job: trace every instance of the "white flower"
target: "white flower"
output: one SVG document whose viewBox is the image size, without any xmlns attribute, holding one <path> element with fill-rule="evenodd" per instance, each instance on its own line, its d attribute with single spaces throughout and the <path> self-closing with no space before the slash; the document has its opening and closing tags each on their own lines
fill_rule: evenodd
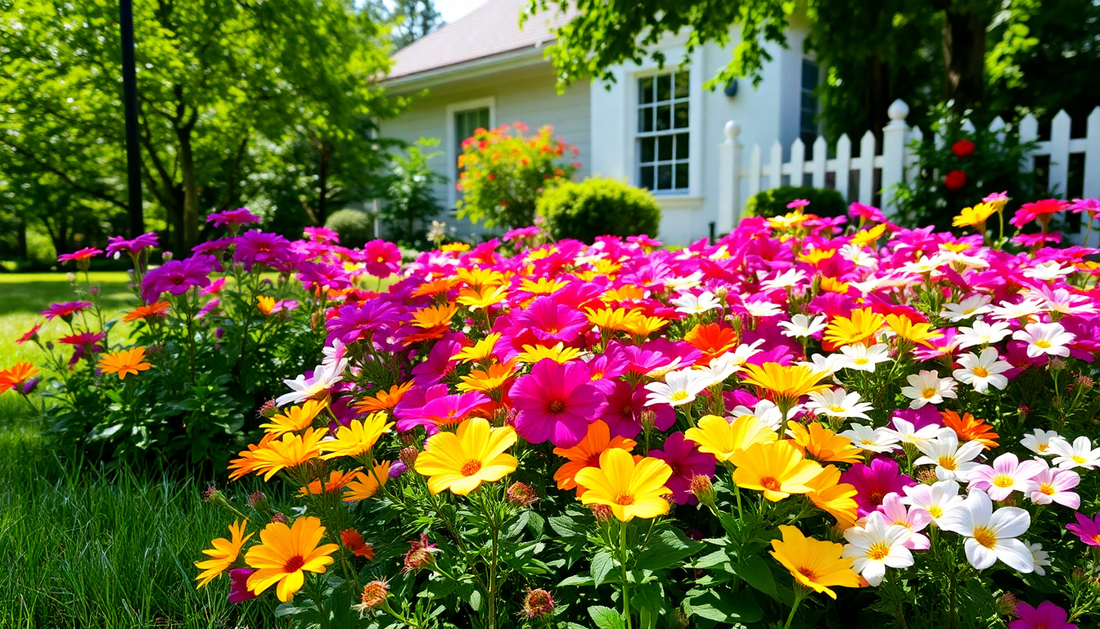
<svg viewBox="0 0 1100 629">
<path fill-rule="evenodd" d="M 987 391 L 990 385 L 999 390 L 1004 390 L 1008 383 L 1007 377 L 1000 375 L 1012 368 L 1011 364 L 1006 361 L 999 360 L 998 352 L 995 348 L 986 347 L 980 354 L 968 353 L 959 357 L 958 362 L 962 368 L 954 370 L 952 374 L 958 381 L 972 386 L 979 393 Z"/>
<path fill-rule="evenodd" d="M 316 399 L 324 396 L 340 381 L 348 363 L 348 359 L 344 358 L 335 362 L 319 365 L 314 369 L 314 375 L 307 379 L 303 373 L 292 380 L 284 380 L 284 383 L 293 390 L 277 398 L 276 405 L 280 407 L 293 403 L 299 403 L 311 399 Z"/>
<path fill-rule="evenodd" d="M 1100 448 L 1094 450 L 1090 440 L 1084 436 L 1079 436 L 1071 444 L 1064 440 L 1052 440 L 1049 445 L 1050 449 L 1057 455 L 1053 460 L 1053 464 L 1062 469 L 1070 469 L 1081 467 L 1088 469 L 1093 469 L 1100 466 Z"/>
<path fill-rule="evenodd" d="M 783 417 L 782 413 L 778 407 L 772 402 L 765 399 L 758 402 L 754 410 L 742 405 L 735 407 L 730 414 L 733 420 L 739 419 L 745 416 L 755 417 L 760 423 L 774 431 L 778 431 L 782 425 Z M 801 410 L 801 405 L 797 405 L 790 410 L 788 414 L 792 416 Z"/>
<path fill-rule="evenodd" d="M 802 314 L 795 314 L 788 323 L 788 321 L 779 322 L 779 327 L 783 328 L 782 335 L 792 338 L 806 338 L 824 330 L 827 325 L 827 317 L 823 314 L 812 319 Z"/>
<path fill-rule="evenodd" d="M 937 478 L 941 480 L 967 480 L 968 473 L 980 464 L 973 461 L 983 450 L 982 444 L 975 440 L 959 445 L 957 433 L 948 428 L 940 428 L 935 438 L 917 447 L 925 455 L 914 460 L 914 466 L 927 465 L 935 465 Z"/>
<path fill-rule="evenodd" d="M 990 311 L 989 304 L 992 298 L 987 295 L 975 295 L 962 300 L 959 304 L 949 303 L 944 305 L 944 309 L 940 313 L 940 317 L 944 318 L 953 323 L 956 323 L 971 317 L 984 314 Z"/>
<path fill-rule="evenodd" d="M 1076 510 L 1080 507 L 1081 501 L 1079 494 L 1070 490 L 1077 487 L 1080 482 L 1080 475 L 1071 470 L 1045 468 L 1030 480 L 1033 485 L 1028 497 L 1036 504 L 1049 504 L 1054 502 L 1070 508 Z"/>
<path fill-rule="evenodd" d="M 1040 429 L 1036 429 L 1030 434 L 1026 435 L 1022 438 L 1020 443 L 1032 451 L 1042 456 L 1049 456 L 1056 453 L 1051 446 L 1057 441 L 1064 443 L 1068 447 L 1068 442 L 1055 431 L 1044 431 Z"/>
<path fill-rule="evenodd" d="M 705 375 L 708 382 L 707 387 L 722 383 L 731 376 L 741 370 L 742 364 L 736 363 L 736 358 L 733 352 L 727 352 L 711 360 L 708 366 L 695 369 L 699 373 Z"/>
<path fill-rule="evenodd" d="M 812 367 L 817 371 L 824 372 L 831 375 L 841 368 L 838 363 L 844 356 L 836 353 L 825 355 L 817 353 L 812 356 L 810 361 L 802 361 L 797 364 Z"/>
<path fill-rule="evenodd" d="M 1049 554 L 1043 550 L 1041 544 L 1036 542 L 1027 544 L 1028 550 L 1032 555 L 1035 575 L 1045 576 L 1046 572 L 1044 568 L 1050 565 Z"/>
<path fill-rule="evenodd" d="M 909 505 L 914 510 L 923 511 L 931 517 L 933 523 L 942 528 L 941 521 L 963 507 L 964 498 L 958 495 L 959 485 L 953 480 L 942 480 L 929 485 L 920 484 L 902 488 L 906 495 L 900 502 Z"/>
<path fill-rule="evenodd" d="M 846 368 L 874 373 L 877 364 L 890 360 L 887 346 L 883 344 L 876 344 L 868 348 L 861 344 L 845 345 L 839 349 L 843 357 L 837 358 L 837 367 Z"/>
<path fill-rule="evenodd" d="M 684 291 L 699 286 L 703 277 L 703 272 L 697 271 L 685 277 L 670 277 L 663 280 L 666 288 L 676 291 Z"/>
<path fill-rule="evenodd" d="M 335 339 L 331 346 L 326 345 L 322 350 L 323 356 L 322 365 L 335 365 L 345 358 L 346 354 L 346 345 L 339 339 Z"/>
<path fill-rule="evenodd" d="M 1045 462 L 1034 460 L 1025 461 L 1021 463 L 1016 455 L 1011 453 L 1006 453 L 999 456 L 994 460 L 992 465 L 980 465 L 968 473 L 967 479 L 971 490 L 976 489 L 986 492 L 992 500 L 1003 501 L 1015 491 L 1029 493 L 1035 486 L 1030 480 L 1045 469 Z"/>
<path fill-rule="evenodd" d="M 760 347 L 764 344 L 764 339 L 759 339 L 750 344 L 739 344 L 731 357 L 731 361 L 740 367 L 743 367 L 747 360 L 761 351 Z"/>
<path fill-rule="evenodd" d="M 765 318 L 780 315 L 783 311 L 779 306 L 771 302 L 764 300 L 755 300 L 753 301 L 743 301 L 743 306 L 749 315 L 756 318 Z"/>
<path fill-rule="evenodd" d="M 852 424 L 848 430 L 838 433 L 842 436 L 848 437 L 854 445 L 865 450 L 882 453 L 891 452 L 898 449 L 896 437 L 888 430 L 881 428 L 877 429 L 861 424 Z"/>
<path fill-rule="evenodd" d="M 662 378 L 667 374 L 680 366 L 682 359 L 681 357 L 677 356 L 668 363 L 662 366 L 656 367 L 645 373 L 647 377 L 657 379 Z"/>
<path fill-rule="evenodd" d="M 697 394 L 706 389 L 709 384 L 707 375 L 691 369 L 669 372 L 665 377 L 665 382 L 655 382 L 644 385 L 648 392 L 646 406 L 665 403 L 675 407 L 693 402 Z"/>
<path fill-rule="evenodd" d="M 930 439 L 934 439 L 940 427 L 934 424 L 925 425 L 917 431 L 913 423 L 903 419 L 895 417 L 892 422 L 894 429 L 884 428 L 882 429 L 893 434 L 897 441 L 903 444 L 907 443 L 916 446 L 927 443 Z"/>
<path fill-rule="evenodd" d="M 981 490 L 973 490 L 964 503 L 964 508 L 943 519 L 940 528 L 955 532 L 967 538 L 965 542 L 965 553 L 972 566 L 979 570 L 989 569 L 998 559 L 1023 574 L 1034 571 L 1034 558 L 1029 548 L 1017 538 L 1028 530 L 1030 523 L 1030 514 L 1025 510 L 1014 507 L 1004 507 L 994 512 L 991 499 Z"/>
<path fill-rule="evenodd" d="M 865 412 L 873 409 L 871 403 L 859 402 L 861 396 L 856 392 L 847 393 L 842 387 L 834 390 L 826 390 L 819 392 L 811 392 L 809 396 L 810 400 L 806 405 L 809 410 L 832 417 L 847 419 L 854 418 L 869 419 Z"/>
<path fill-rule="evenodd" d="M 761 288 L 768 291 L 778 289 L 782 289 L 795 286 L 802 282 L 806 279 L 806 273 L 797 269 L 790 269 L 769 280 L 766 280 L 761 283 Z"/>
<path fill-rule="evenodd" d="M 722 305 L 712 292 L 706 291 L 697 296 L 690 293 L 683 293 L 679 297 L 672 299 L 670 303 L 676 307 L 676 311 L 684 314 L 691 315 L 701 314 L 708 311 L 721 308 Z"/>
<path fill-rule="evenodd" d="M 956 340 L 960 349 L 996 343 L 1007 337 L 1010 333 L 1008 322 L 996 322 L 989 324 L 982 320 L 973 321 L 972 327 L 960 327 L 956 336 Z"/>
<path fill-rule="evenodd" d="M 869 252 L 861 246 L 850 243 L 840 247 L 839 253 L 842 257 L 850 261 L 857 266 L 872 268 L 876 267 L 878 263 L 876 258 Z"/>
<path fill-rule="evenodd" d="M 1011 338 L 1027 343 L 1027 355 L 1032 358 L 1044 355 L 1069 356 L 1070 350 L 1066 345 L 1074 341 L 1076 335 L 1066 332 L 1064 327 L 1058 323 L 1030 323 L 1022 330 L 1017 330 Z"/>
<path fill-rule="evenodd" d="M 957 398 L 954 389 L 955 381 L 951 378 L 940 378 L 936 372 L 922 369 L 918 374 L 912 374 L 906 377 L 909 386 L 901 388 L 901 393 L 912 400 L 909 406 L 913 409 L 918 409 L 928 404 L 936 405 L 942 403 L 945 398 Z"/>
<path fill-rule="evenodd" d="M 917 275 L 931 274 L 942 266 L 948 262 L 939 252 L 933 256 L 925 256 L 918 260 L 904 264 L 900 269 L 901 273 Z"/>
<path fill-rule="evenodd" d="M 864 577 L 870 585 L 877 586 L 882 582 L 887 567 L 899 569 L 912 566 L 914 562 L 911 552 L 905 545 L 913 533 L 906 527 L 894 524 L 887 524 L 882 514 L 877 511 L 869 515 L 862 526 L 853 526 L 844 531 L 844 537 L 849 542 L 842 551 L 842 557 L 847 558 L 854 557 L 853 569 Z"/>
<path fill-rule="evenodd" d="M 1024 319 L 1043 312 L 1044 308 L 1043 304 L 1037 300 L 1031 299 L 1025 299 L 1019 303 L 1013 304 L 1007 301 L 1003 301 L 997 306 L 992 309 L 992 318 L 1004 321 L 1012 319 Z"/>
<path fill-rule="evenodd" d="M 1033 279 L 1041 281 L 1047 281 L 1071 274 L 1076 270 L 1072 267 L 1064 268 L 1056 261 L 1048 261 L 1037 265 L 1023 271 L 1024 276 Z"/>
</svg>

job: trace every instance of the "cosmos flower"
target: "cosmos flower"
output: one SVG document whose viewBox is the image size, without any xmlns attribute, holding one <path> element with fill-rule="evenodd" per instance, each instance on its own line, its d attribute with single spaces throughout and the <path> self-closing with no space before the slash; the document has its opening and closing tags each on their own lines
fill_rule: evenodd
<svg viewBox="0 0 1100 629">
<path fill-rule="evenodd" d="M 714 455 L 704 453 L 697 449 L 695 443 L 686 439 L 683 433 L 675 432 L 667 437 L 661 449 L 654 449 L 649 452 L 649 456 L 663 460 L 671 468 L 672 473 L 665 485 L 672 491 L 672 497 L 677 504 L 698 504 L 698 499 L 689 491 L 692 480 L 696 475 L 711 477 L 715 474 L 716 463 Z"/>
<path fill-rule="evenodd" d="M 515 422 L 516 432 L 530 443 L 542 443 L 548 440 L 556 447 L 570 448 L 578 444 L 587 433 L 589 422 L 597 417 L 604 401 L 598 390 L 592 383 L 590 373 L 586 366 L 577 360 L 563 365 L 552 360 L 542 360 L 532 368 L 531 373 L 517 379 L 510 392 L 514 406 L 519 412 Z"/>
<path fill-rule="evenodd" d="M 954 532 L 966 538 L 964 546 L 967 559 L 977 570 L 987 569 L 999 560 L 1021 573 L 1033 572 L 1034 558 L 1029 548 L 1017 538 L 1028 530 L 1031 520 L 1029 512 L 1015 507 L 1003 507 L 994 511 L 991 499 L 984 491 L 974 489 L 970 492 L 962 507 L 941 519 L 940 524 L 942 529 Z"/>
</svg>

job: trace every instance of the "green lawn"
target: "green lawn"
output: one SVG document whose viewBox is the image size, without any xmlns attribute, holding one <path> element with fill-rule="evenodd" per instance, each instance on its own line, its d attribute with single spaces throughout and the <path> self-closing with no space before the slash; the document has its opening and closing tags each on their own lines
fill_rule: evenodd
<svg viewBox="0 0 1100 629">
<path fill-rule="evenodd" d="M 201 501 L 202 479 L 180 481 L 148 472 L 100 472 L 79 461 L 65 460 L 42 434 L 40 423 L 20 396 L 11 391 L 0 397 L 0 565 L 0 627 L 7 629 L 38 627 L 108 628 L 165 627 L 259 627 L 286 626 L 286 622 L 273 618 L 271 605 L 233 606 L 225 600 L 226 585 L 218 581 L 201 591 L 194 590 L 194 562 L 213 537 L 225 536 L 230 515 Z M 65 274 L 51 274 L 0 275 L 0 369 L 21 361 L 40 363 L 39 349 L 32 344 L 18 346 L 13 341 L 42 318 L 38 313 L 54 301 L 76 300 Z M 99 286 L 103 305 L 116 313 L 132 307 L 125 273 L 92 273 L 91 282 Z M 65 326 L 57 320 L 42 329 L 43 339 L 57 338 Z"/>
</svg>

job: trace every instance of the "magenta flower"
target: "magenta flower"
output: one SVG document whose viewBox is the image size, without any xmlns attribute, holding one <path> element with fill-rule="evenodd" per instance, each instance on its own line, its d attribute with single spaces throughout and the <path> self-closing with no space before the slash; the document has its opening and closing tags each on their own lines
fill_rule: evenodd
<svg viewBox="0 0 1100 629">
<path fill-rule="evenodd" d="M 149 232 L 128 240 L 121 236 L 109 237 L 106 252 L 108 256 L 113 256 L 124 253 L 133 256 L 137 256 L 144 250 L 148 248 L 153 248 L 159 245 L 158 235 L 154 232 Z"/>
<path fill-rule="evenodd" d="M 599 419 L 608 424 L 610 436 L 621 436 L 627 438 L 634 438 L 642 431 L 641 414 L 648 409 L 655 414 L 654 427 L 660 431 L 668 430 L 675 423 L 676 415 L 674 408 L 666 404 L 660 404 L 645 408 L 647 391 L 640 386 L 631 386 L 627 381 L 609 381 L 614 384 L 614 389 L 606 398 L 606 404 Z M 597 380 L 595 385 L 599 386 L 601 381 Z"/>
<path fill-rule="evenodd" d="M 1100 514 L 1090 518 L 1081 513 L 1076 513 L 1077 524 L 1071 523 L 1066 526 L 1066 529 L 1078 535 L 1081 541 L 1090 546 L 1100 546 Z"/>
<path fill-rule="evenodd" d="M 870 466 L 859 463 L 852 465 L 850 469 L 842 473 L 840 482 L 853 485 L 857 491 L 856 499 L 858 517 L 863 517 L 877 510 L 883 503 L 884 498 L 891 493 L 903 494 L 903 487 L 914 485 L 914 481 L 907 475 L 899 474 L 898 462 L 882 456 L 873 459 Z"/>
<path fill-rule="evenodd" d="M 466 393 L 447 395 L 429 400 L 422 406 L 412 412 L 406 411 L 402 414 L 404 418 L 397 422 L 396 427 L 399 432 L 404 432 L 412 429 L 418 425 L 447 426 L 459 423 L 483 406 L 492 402 L 490 398 L 479 392 L 470 392 Z"/>
<path fill-rule="evenodd" d="M 1037 220 L 1045 226 L 1049 222 L 1053 215 L 1066 209 L 1070 204 L 1066 201 L 1055 199 L 1046 199 L 1024 204 L 1016 212 L 1010 222 L 1018 229 L 1031 222 Z"/>
<path fill-rule="evenodd" d="M 504 233 L 501 238 L 504 242 L 517 241 L 528 238 L 532 238 L 538 235 L 540 231 L 539 227 L 535 226 L 528 226 L 530 227 L 519 228 L 510 230 Z"/>
<path fill-rule="evenodd" d="M 211 284 L 208 275 L 216 269 L 218 265 L 217 261 L 213 256 L 198 254 L 184 260 L 172 260 L 157 268 L 150 270 L 142 280 L 142 297 L 146 303 L 153 303 L 165 292 L 175 295 L 180 295 L 187 292 L 191 287 L 204 288 Z"/>
<path fill-rule="evenodd" d="M 533 367 L 531 373 L 517 379 L 510 393 L 514 406 L 519 412 L 515 424 L 516 432 L 530 443 L 540 443 L 550 440 L 555 447 L 570 448 L 578 444 L 587 433 L 588 423 L 599 418 L 603 400 L 597 388 L 591 383 L 589 370 L 585 364 L 577 361 L 562 365 L 551 359 L 544 359 Z"/>
<path fill-rule="evenodd" d="M 1049 601 L 1044 601 L 1036 608 L 1020 600 L 1014 610 L 1018 619 L 1008 623 L 1008 629 L 1078 629 L 1076 624 L 1069 623 L 1066 611 Z"/>
<path fill-rule="evenodd" d="M 206 217 L 206 222 L 213 223 L 215 227 L 226 225 L 233 227 L 246 224 L 258 223 L 262 220 L 245 208 L 237 208 L 239 209 L 212 213 Z"/>
<path fill-rule="evenodd" d="M 49 320 L 59 317 L 68 322 L 73 315 L 91 306 L 91 302 L 81 301 L 75 302 L 64 302 L 51 304 L 48 308 L 40 313 Z"/>
<path fill-rule="evenodd" d="M 366 266 L 367 273 L 374 277 L 384 278 L 400 271 L 401 261 L 401 251 L 395 244 L 382 240 L 372 240 L 364 245 L 361 256 Z"/>
<path fill-rule="evenodd" d="M 79 263 L 83 263 L 91 258 L 103 253 L 103 251 L 97 248 L 91 247 L 86 247 L 72 253 L 59 255 L 58 262 L 63 263 L 74 261 Z"/>
<path fill-rule="evenodd" d="M 345 305 L 336 310 L 335 315 L 330 314 L 326 326 L 329 332 L 328 344 L 336 337 L 345 344 L 350 344 L 362 339 L 369 339 L 377 332 L 395 323 L 400 314 L 394 305 L 386 301 L 376 299 L 371 301 Z"/>
<path fill-rule="evenodd" d="M 316 287 L 334 290 L 342 290 L 351 287 L 351 281 L 342 266 L 316 263 L 307 261 L 299 264 L 297 277 L 302 283 L 305 290 L 315 293 Z"/>
<path fill-rule="evenodd" d="M 304 232 L 305 236 L 314 242 L 338 244 L 340 242 L 338 233 L 326 227 L 305 227 Z"/>
<path fill-rule="evenodd" d="M 291 270 L 294 262 L 289 241 L 280 235 L 251 230 L 236 238 L 236 249 L 234 253 L 234 260 L 245 265 L 245 268 L 251 270 L 254 265 L 263 265 L 283 271 Z"/>
<path fill-rule="evenodd" d="M 652 449 L 648 456 L 662 459 L 672 468 L 672 475 L 664 485 L 673 491 L 672 495 L 677 504 L 698 504 L 698 498 L 689 491 L 692 479 L 696 476 L 714 477 L 716 461 L 713 455 L 700 452 L 692 441 L 685 439 L 682 433 L 676 432 L 669 435 L 664 444 L 664 449 Z"/>
<path fill-rule="evenodd" d="M 530 306 L 515 317 L 518 327 L 533 334 L 542 343 L 551 345 L 561 342 L 571 344 L 589 324 L 587 317 L 575 307 L 556 303 L 551 297 L 542 297 L 534 301 Z"/>
<path fill-rule="evenodd" d="M 236 568 L 229 571 L 231 583 L 228 598 L 229 602 L 237 604 L 258 597 L 247 586 L 247 582 L 248 578 L 254 571 L 248 568 Z"/>
<path fill-rule="evenodd" d="M 849 208 L 849 215 L 854 218 L 859 218 L 864 221 L 880 223 L 886 222 L 886 218 L 883 212 L 878 208 L 857 202 L 853 202 Z"/>
<path fill-rule="evenodd" d="M 221 238 L 201 243 L 192 248 L 192 253 L 212 253 L 224 250 L 230 247 L 236 242 L 234 238 L 230 237 Z"/>
</svg>

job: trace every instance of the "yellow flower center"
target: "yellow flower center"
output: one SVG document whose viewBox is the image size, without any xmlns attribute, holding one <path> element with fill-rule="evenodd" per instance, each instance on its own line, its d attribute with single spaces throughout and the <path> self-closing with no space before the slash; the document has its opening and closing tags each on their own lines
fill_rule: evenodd
<svg viewBox="0 0 1100 629">
<path fill-rule="evenodd" d="M 1083 456 L 1077 455 L 1073 455 L 1071 458 L 1075 463 L 1080 464 L 1084 464 L 1085 460 Z"/>
<path fill-rule="evenodd" d="M 868 358 L 861 357 L 854 359 L 854 363 L 858 365 L 864 365 L 869 363 L 870 362 Z"/>
<path fill-rule="evenodd" d="M 679 390 L 681 391 L 676 391 L 672 393 L 671 398 L 672 401 L 682 401 L 688 399 L 688 392 L 683 390 Z"/>
<path fill-rule="evenodd" d="M 972 374 L 977 377 L 982 378 L 988 377 L 989 373 L 985 368 L 978 366 L 972 369 Z"/>
<path fill-rule="evenodd" d="M 300 570 L 304 564 L 304 558 L 300 555 L 295 555 L 287 559 L 287 560 L 283 567 L 283 572 L 288 574 L 296 572 Z"/>
<path fill-rule="evenodd" d="M 1045 495 L 1051 496 L 1057 493 L 1055 488 L 1051 484 L 1041 483 L 1039 487 L 1041 493 Z"/>
<path fill-rule="evenodd" d="M 805 577 L 808 581 L 815 581 L 817 578 L 817 574 L 812 568 L 803 566 L 798 568 L 798 572 Z"/>
<path fill-rule="evenodd" d="M 982 546 L 989 549 L 994 549 L 997 545 L 997 538 L 995 533 L 989 526 L 978 526 L 973 531 L 972 537 Z"/>
<path fill-rule="evenodd" d="M 1045 339 L 1041 339 L 1035 342 L 1035 344 L 1038 347 L 1044 349 L 1051 347 L 1051 343 Z"/>
<path fill-rule="evenodd" d="M 465 477 L 468 477 L 473 475 L 480 471 L 482 467 L 481 461 L 475 460 L 471 460 L 464 464 L 459 472 Z"/>
<path fill-rule="evenodd" d="M 834 405 L 829 407 L 829 411 L 836 413 L 844 413 L 846 409 L 842 406 L 838 405 Z"/>
<path fill-rule="evenodd" d="M 617 496 L 614 500 L 616 505 L 625 506 L 633 505 L 635 501 L 635 496 L 626 494 L 622 494 Z"/>
<path fill-rule="evenodd" d="M 999 474 L 994 477 L 992 482 L 996 487 L 1003 488 L 1010 487 L 1014 485 L 1014 480 L 1011 476 L 1004 474 Z"/>
<path fill-rule="evenodd" d="M 943 508 L 939 505 L 934 505 L 928 508 L 929 513 L 932 517 L 937 519 L 943 516 Z"/>
<path fill-rule="evenodd" d="M 1045 443 L 1044 443 L 1037 445 L 1037 449 L 1040 453 L 1044 453 L 1048 451 L 1049 447 L 1049 444 Z"/>
<path fill-rule="evenodd" d="M 780 488 L 780 483 L 776 478 L 772 477 L 765 477 L 760 479 L 760 483 L 765 489 L 773 491 L 778 491 Z"/>
<path fill-rule="evenodd" d="M 921 396 L 925 399 L 930 399 L 936 396 L 938 391 L 936 388 L 929 387 L 922 390 Z"/>
<path fill-rule="evenodd" d="M 890 551 L 889 547 L 885 544 L 880 542 L 871 546 L 868 551 L 867 556 L 870 559 L 874 561 L 881 561 L 889 555 Z"/>
<path fill-rule="evenodd" d="M 944 455 L 938 458 L 938 465 L 943 468 L 949 471 L 953 471 L 957 469 L 957 463 L 953 457 Z"/>
</svg>

